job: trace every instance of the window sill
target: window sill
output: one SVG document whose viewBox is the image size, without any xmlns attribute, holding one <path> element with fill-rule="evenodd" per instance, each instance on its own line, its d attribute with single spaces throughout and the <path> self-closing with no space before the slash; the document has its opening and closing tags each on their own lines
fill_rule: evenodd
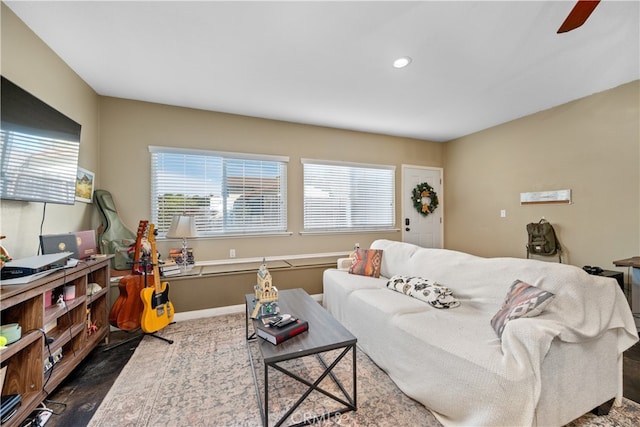
<svg viewBox="0 0 640 427">
<path fill-rule="evenodd" d="M 234 233 L 219 235 L 212 234 L 210 235 L 200 235 L 194 238 L 190 238 L 187 240 L 204 240 L 208 239 L 217 240 L 225 239 L 248 238 L 260 238 L 281 237 L 285 237 L 292 236 L 294 232 L 286 231 L 284 232 L 279 232 L 257 233 L 242 233 L 232 234 Z M 170 241 L 171 240 L 177 241 L 181 241 L 181 239 L 164 237 L 162 240 Z"/>
<path fill-rule="evenodd" d="M 203 261 L 198 261 L 186 271 L 179 274 L 167 276 L 162 276 L 165 280 L 195 278 L 205 276 L 227 274 L 234 274 L 250 272 L 257 272 L 264 258 L 233 258 L 235 259 L 227 259 Z M 333 253 L 321 253 L 294 255 L 288 255 L 265 257 L 264 261 L 269 269 L 273 271 L 302 268 L 313 268 L 322 266 L 331 267 L 337 266 L 337 259 L 347 256 L 348 252 L 337 252 Z"/>
<path fill-rule="evenodd" d="M 400 229 L 396 228 L 390 228 L 388 229 L 369 229 L 347 230 L 325 230 L 303 231 L 299 232 L 300 235 L 316 235 L 339 234 L 358 234 L 381 233 L 391 233 L 400 232 Z"/>
</svg>

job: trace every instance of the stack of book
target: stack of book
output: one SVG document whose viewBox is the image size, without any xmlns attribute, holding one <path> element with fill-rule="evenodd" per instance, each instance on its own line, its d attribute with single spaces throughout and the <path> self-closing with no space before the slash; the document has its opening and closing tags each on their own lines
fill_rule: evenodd
<svg viewBox="0 0 640 427">
<path fill-rule="evenodd" d="M 171 248 L 169 251 L 169 258 L 170 258 L 180 265 L 181 264 L 186 261 L 186 265 L 187 264 L 191 265 L 195 263 L 195 260 L 192 248 L 186 248 L 186 260 L 183 260 L 182 252 L 182 248 Z"/>
<path fill-rule="evenodd" d="M 172 259 L 166 259 L 163 264 L 162 262 L 160 265 L 160 272 L 162 276 L 168 276 L 180 274 L 181 272 L 180 266 Z"/>
<path fill-rule="evenodd" d="M 183 263 L 182 250 L 179 248 L 171 248 L 169 251 L 169 259 L 173 261 L 175 263 L 181 264 Z"/>
<path fill-rule="evenodd" d="M 295 319 L 294 321 L 285 325 L 280 327 L 275 326 L 271 326 L 260 321 L 254 323 L 256 326 L 256 333 L 258 336 L 275 345 L 279 344 L 308 330 L 308 322 L 300 319 Z"/>
</svg>

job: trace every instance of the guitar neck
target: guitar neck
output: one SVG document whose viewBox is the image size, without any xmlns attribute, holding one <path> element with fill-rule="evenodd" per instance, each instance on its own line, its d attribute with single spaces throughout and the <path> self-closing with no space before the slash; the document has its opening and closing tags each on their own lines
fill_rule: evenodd
<svg viewBox="0 0 640 427">
<path fill-rule="evenodd" d="M 156 246 L 155 233 L 156 231 L 153 223 L 152 225 L 151 223 L 149 231 L 149 240 L 151 247 L 152 257 L 153 271 L 154 285 L 156 294 L 162 293 L 161 285 Z"/>
<path fill-rule="evenodd" d="M 153 270 L 154 284 L 156 294 L 161 292 L 161 283 L 159 270 L 157 256 L 156 254 L 154 245 L 152 245 L 152 250 L 154 254 L 153 259 Z"/>
<path fill-rule="evenodd" d="M 148 222 L 147 220 L 141 220 L 138 227 L 135 246 L 134 253 L 132 268 L 132 274 L 140 273 L 139 263 L 141 255 L 142 238 L 144 235 Z"/>
</svg>

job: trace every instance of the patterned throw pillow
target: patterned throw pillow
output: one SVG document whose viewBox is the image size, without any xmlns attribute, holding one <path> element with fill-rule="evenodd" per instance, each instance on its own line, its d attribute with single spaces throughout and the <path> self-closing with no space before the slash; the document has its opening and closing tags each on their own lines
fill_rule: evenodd
<svg viewBox="0 0 640 427">
<path fill-rule="evenodd" d="M 500 338 L 506 325 L 511 320 L 523 317 L 534 317 L 540 314 L 543 310 L 551 301 L 554 296 L 554 294 L 532 286 L 517 279 L 511 286 L 502 307 L 491 320 L 491 324 Z"/>
<path fill-rule="evenodd" d="M 376 278 L 380 277 L 380 272 L 383 250 L 379 249 L 357 249 L 354 254 L 353 261 L 348 273 L 359 275 L 368 276 Z"/>
<path fill-rule="evenodd" d="M 453 308 L 459 306 L 460 302 L 454 297 L 451 290 L 447 287 L 441 285 L 434 281 L 418 277 L 408 277 L 400 275 L 394 275 L 387 283 L 386 287 L 409 296 L 419 299 L 428 303 L 435 308 L 444 309 Z"/>
</svg>

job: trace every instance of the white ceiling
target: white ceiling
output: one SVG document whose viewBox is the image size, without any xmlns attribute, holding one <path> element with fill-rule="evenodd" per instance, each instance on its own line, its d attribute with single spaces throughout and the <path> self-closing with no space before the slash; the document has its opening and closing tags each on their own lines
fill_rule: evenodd
<svg viewBox="0 0 640 427">
<path fill-rule="evenodd" d="M 555 34 L 575 1 L 475 1 L 275 2 L 153 1 L 131 2 L 97 1 L 63 2 L 6 1 L 7 5 L 91 87 L 102 95 L 303 123 L 440 141 L 445 141 L 471 133 L 640 78 L 640 2 L 603 0 L 583 26 L 566 34 Z M 407 54 L 414 60 L 406 69 L 394 69 L 391 61 Z"/>
</svg>

